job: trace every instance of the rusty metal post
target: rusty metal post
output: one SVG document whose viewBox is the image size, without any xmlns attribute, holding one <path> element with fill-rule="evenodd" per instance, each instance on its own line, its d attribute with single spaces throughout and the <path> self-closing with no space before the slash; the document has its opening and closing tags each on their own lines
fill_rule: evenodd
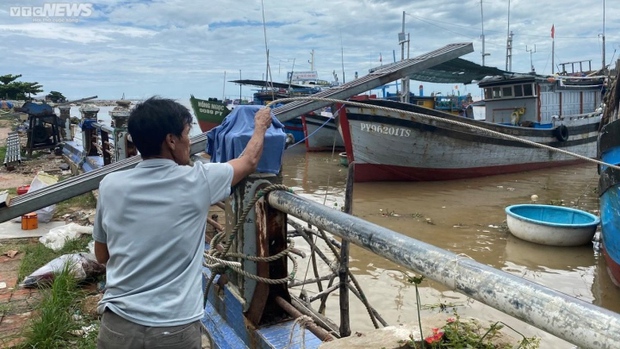
<svg viewBox="0 0 620 349">
<path fill-rule="evenodd" d="M 94 125 L 97 121 L 97 115 L 100 109 L 93 105 L 83 105 L 80 109 L 81 116 L 82 118 L 81 122 L 82 134 L 82 145 L 85 157 L 90 156 L 97 156 L 98 154 L 97 148 L 92 144 L 97 141 L 97 129 Z"/>
<path fill-rule="evenodd" d="M 62 106 L 58 106 L 59 112 L 59 118 L 62 122 L 64 126 L 64 127 L 61 128 L 61 135 L 65 141 L 70 140 L 72 140 L 72 137 L 70 125 L 71 125 L 70 120 L 70 114 L 71 106 L 69 105 L 60 105 Z"/>
<path fill-rule="evenodd" d="M 133 146 L 128 140 L 129 134 L 127 128 L 127 122 L 131 111 L 130 107 L 131 101 L 125 100 L 119 100 L 115 102 L 118 104 L 109 113 L 112 119 L 114 146 L 114 161 L 119 161 L 133 155 Z"/>
</svg>

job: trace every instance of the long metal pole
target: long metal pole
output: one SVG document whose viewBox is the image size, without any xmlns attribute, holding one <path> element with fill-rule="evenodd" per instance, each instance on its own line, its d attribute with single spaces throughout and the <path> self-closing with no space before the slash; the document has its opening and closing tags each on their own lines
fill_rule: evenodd
<svg viewBox="0 0 620 349">
<path fill-rule="evenodd" d="M 603 0 L 603 22 L 602 41 L 602 69 L 604 70 L 606 67 L 606 62 L 605 39 L 605 0 Z"/>
<path fill-rule="evenodd" d="M 226 97 L 225 99 L 225 94 L 226 78 L 226 71 L 224 71 L 223 88 L 222 102 L 223 101 L 225 101 Z"/>
<path fill-rule="evenodd" d="M 484 26 L 483 7 L 483 2 L 484 1 L 480 0 L 481 16 L 481 30 L 482 50 L 482 54 L 481 52 L 482 58 L 482 66 L 485 66 L 485 58 L 486 54 L 485 49 L 485 41 Z"/>
<path fill-rule="evenodd" d="M 535 283 L 423 242 L 414 239 L 377 225 L 287 192 L 277 191 L 268 194 L 268 203 L 277 209 L 303 220 L 308 223 L 332 233 L 376 254 L 419 273 L 448 287 L 556 336 L 564 339 L 582 348 L 603 349 L 617 348 L 620 341 L 620 314 L 615 313 Z"/>
<path fill-rule="evenodd" d="M 553 76 L 555 67 L 554 58 L 555 52 L 554 54 L 555 48 L 555 32 L 554 23 L 552 26 L 553 30 L 552 35 L 552 50 L 551 65 L 552 65 L 551 69 L 551 73 Z"/>
<path fill-rule="evenodd" d="M 505 68 L 506 72 L 511 70 L 509 61 L 510 61 L 511 50 L 510 25 L 510 0 L 508 0 L 508 8 L 507 29 L 507 36 L 506 57 L 506 64 Z"/>
</svg>

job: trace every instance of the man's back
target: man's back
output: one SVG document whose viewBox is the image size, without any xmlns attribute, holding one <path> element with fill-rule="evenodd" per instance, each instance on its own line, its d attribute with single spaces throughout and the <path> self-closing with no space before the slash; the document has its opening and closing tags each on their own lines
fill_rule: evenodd
<svg viewBox="0 0 620 349">
<path fill-rule="evenodd" d="M 150 159 L 142 162 L 134 169 L 110 174 L 101 182 L 99 203 L 95 225 L 95 240 L 107 244 L 110 256 L 107 266 L 106 292 L 99 306 L 108 308 L 125 319 L 146 326 L 172 326 L 189 323 L 202 317 L 201 271 L 204 234 L 208 209 L 211 204 L 228 196 L 232 174 L 232 166 L 225 164 L 197 164 L 193 167 L 179 166 L 170 159 Z"/>
</svg>

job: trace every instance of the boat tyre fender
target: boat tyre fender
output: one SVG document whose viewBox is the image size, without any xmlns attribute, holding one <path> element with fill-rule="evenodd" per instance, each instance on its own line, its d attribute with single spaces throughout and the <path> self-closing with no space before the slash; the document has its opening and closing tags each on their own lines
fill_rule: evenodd
<svg viewBox="0 0 620 349">
<path fill-rule="evenodd" d="M 554 130 L 554 134 L 559 141 L 563 142 L 568 140 L 569 136 L 569 132 L 568 128 L 564 125 L 560 125 Z"/>
</svg>

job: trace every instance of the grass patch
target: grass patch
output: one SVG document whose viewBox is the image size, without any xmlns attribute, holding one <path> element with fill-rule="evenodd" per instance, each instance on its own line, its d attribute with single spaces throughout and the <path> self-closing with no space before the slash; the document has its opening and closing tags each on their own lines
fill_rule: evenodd
<svg viewBox="0 0 620 349">
<path fill-rule="evenodd" d="M 42 349 L 69 348 L 96 348 L 96 331 L 92 331 L 85 337 L 73 334 L 78 331 L 87 323 L 92 323 L 92 319 L 83 318 L 77 319 L 73 316 L 80 313 L 79 300 L 83 298 L 84 292 L 79 289 L 77 281 L 71 273 L 70 266 L 66 265 L 62 271 L 55 276 L 54 281 L 49 289 L 41 290 L 42 298 L 28 327 L 24 331 L 25 341 L 18 348 L 38 348 Z"/>
<path fill-rule="evenodd" d="M 15 250 L 23 253 L 24 249 L 29 245 L 33 244 L 34 242 L 38 241 L 37 238 L 23 238 L 19 239 L 6 239 L 0 241 L 0 255 L 3 255 L 9 251 Z"/>
<path fill-rule="evenodd" d="M 70 330 L 76 329 L 73 323 L 72 314 L 72 307 L 78 295 L 77 285 L 75 279 L 71 273 L 69 265 L 66 265 L 62 271 L 56 275 L 50 289 L 41 290 L 43 296 L 40 305 L 36 311 L 38 316 L 34 316 L 32 321 L 30 330 L 25 334 L 27 343 L 25 347 L 42 348 L 53 348 L 58 346 L 50 345 L 64 338 Z"/>
<path fill-rule="evenodd" d="M 25 341 L 14 349 L 36 348 L 41 349 L 71 348 L 80 349 L 95 349 L 99 323 L 98 318 L 84 313 L 81 308 L 88 291 L 80 288 L 81 283 L 72 275 L 68 265 L 60 272 L 56 274 L 50 287 L 38 289 L 42 298 L 32 308 L 33 315 L 31 320 L 23 330 L 19 337 Z M 20 281 L 55 258 L 67 254 L 88 251 L 88 244 L 92 239 L 91 235 L 85 234 L 74 240 L 68 240 L 60 251 L 54 251 L 46 247 L 35 239 L 26 240 L 0 245 L 0 251 L 14 249 L 24 253 L 18 276 Z M 87 333 L 83 333 L 82 328 L 91 326 L 95 329 Z"/>
<path fill-rule="evenodd" d="M 7 149 L 7 147 L 5 146 L 0 146 L 0 159 L 2 159 L 4 161 Z"/>
<path fill-rule="evenodd" d="M 81 210 L 86 209 L 96 209 L 96 199 L 91 191 L 78 196 L 74 197 L 58 203 L 57 202 L 54 217 L 61 217 L 67 213 L 71 213 L 79 209 Z"/>
</svg>

